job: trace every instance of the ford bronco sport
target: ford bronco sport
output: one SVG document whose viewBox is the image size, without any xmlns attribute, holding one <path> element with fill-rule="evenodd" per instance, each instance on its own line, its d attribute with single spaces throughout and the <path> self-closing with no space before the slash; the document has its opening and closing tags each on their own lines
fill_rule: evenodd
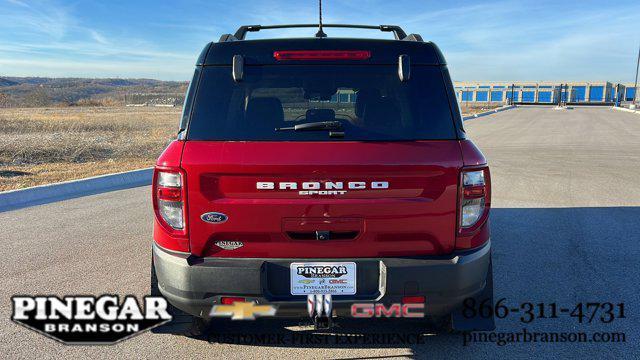
<svg viewBox="0 0 640 360">
<path fill-rule="evenodd" d="M 153 178 L 154 231 L 152 275 L 152 290 L 163 295 L 177 310 L 200 319 L 208 319 L 213 305 L 247 302 L 277 306 L 276 316 L 312 316 L 317 321 L 350 316 L 353 303 L 424 303 L 424 315 L 430 319 L 453 319 L 454 328 L 475 328 L 455 319 L 466 297 L 492 299 L 491 245 L 488 220 L 491 194 L 489 170 L 484 156 L 467 137 L 445 60 L 437 46 L 396 26 L 327 25 L 323 27 L 353 27 L 393 32 L 395 40 L 316 37 L 304 38 L 245 40 L 246 33 L 273 28 L 319 26 L 315 25 L 243 26 L 236 32 L 206 46 L 200 55 L 187 94 L 178 135 L 158 159 Z M 314 310 L 316 295 L 331 302 L 331 310 Z"/>
</svg>

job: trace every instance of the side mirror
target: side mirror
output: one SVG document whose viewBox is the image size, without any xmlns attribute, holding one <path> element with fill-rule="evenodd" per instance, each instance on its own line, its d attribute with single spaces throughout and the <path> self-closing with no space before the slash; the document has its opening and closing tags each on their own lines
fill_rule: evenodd
<svg viewBox="0 0 640 360">
<path fill-rule="evenodd" d="M 235 55 L 233 56 L 232 65 L 232 75 L 235 82 L 239 82 L 243 80 L 244 72 L 243 70 L 244 66 L 244 59 L 242 55 Z"/>
<path fill-rule="evenodd" d="M 411 72 L 410 57 L 407 55 L 400 55 L 398 61 L 398 74 L 400 81 L 404 82 L 409 80 L 410 78 Z"/>
</svg>

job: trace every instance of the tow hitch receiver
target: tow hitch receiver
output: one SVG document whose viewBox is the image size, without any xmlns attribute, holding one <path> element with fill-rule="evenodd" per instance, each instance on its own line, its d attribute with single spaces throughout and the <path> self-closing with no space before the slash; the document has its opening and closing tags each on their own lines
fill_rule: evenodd
<svg viewBox="0 0 640 360">
<path fill-rule="evenodd" d="M 315 329 L 327 329 L 331 328 L 332 324 L 332 296 L 328 294 L 326 295 L 318 294 L 312 295 L 307 296 L 307 309 L 310 317 L 313 321 Z"/>
</svg>

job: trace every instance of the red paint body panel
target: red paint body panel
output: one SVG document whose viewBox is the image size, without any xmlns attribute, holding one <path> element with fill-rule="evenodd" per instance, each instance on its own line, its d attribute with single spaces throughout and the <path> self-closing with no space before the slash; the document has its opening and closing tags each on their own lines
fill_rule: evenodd
<svg viewBox="0 0 640 360">
<path fill-rule="evenodd" d="M 471 140 L 459 140 L 460 148 L 465 166 L 474 166 L 483 165 L 487 164 L 487 160 L 483 154 Z"/>
<path fill-rule="evenodd" d="M 222 142 L 186 141 L 181 164 L 187 176 L 188 219 L 190 252 L 198 256 L 275 258 L 334 258 L 411 256 L 451 253 L 455 248 L 456 233 L 458 185 L 462 160 L 458 141 L 364 142 Z M 296 189 L 277 190 L 278 182 L 295 182 L 299 187 L 304 182 L 318 182 L 324 187 L 327 182 L 366 182 L 388 182 L 388 188 L 355 189 L 339 195 L 300 195 Z M 294 240 L 288 232 L 307 232 L 316 230 L 356 233 L 353 238 L 323 241 L 314 239 Z M 219 212 L 228 215 L 227 222 L 214 224 L 201 221 L 200 216 L 207 212 Z M 219 240 L 242 241 L 245 245 L 237 250 L 223 250 L 213 244 Z M 257 189 L 256 182 L 273 182 L 277 188 L 271 190 Z"/>
<path fill-rule="evenodd" d="M 159 157 L 156 163 L 156 166 L 167 167 L 179 167 L 183 149 L 185 142 L 183 141 L 173 140 L 162 153 Z"/>
</svg>

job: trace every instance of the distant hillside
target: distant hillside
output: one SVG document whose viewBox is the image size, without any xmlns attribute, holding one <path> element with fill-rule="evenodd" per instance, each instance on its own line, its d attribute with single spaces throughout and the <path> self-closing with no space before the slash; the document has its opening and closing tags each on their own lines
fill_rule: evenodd
<svg viewBox="0 0 640 360">
<path fill-rule="evenodd" d="M 18 83 L 4 78 L 0 78 L 0 87 L 9 86 L 17 85 Z"/>
<path fill-rule="evenodd" d="M 51 78 L 29 77 L 0 77 L 0 107 L 29 107 L 52 106 L 103 105 L 123 105 L 132 101 L 141 101 L 155 103 L 162 103 L 177 104 L 181 102 L 187 87 L 187 82 L 153 80 L 154 79 L 128 79 L 112 78 L 102 79 L 80 78 Z"/>
</svg>

